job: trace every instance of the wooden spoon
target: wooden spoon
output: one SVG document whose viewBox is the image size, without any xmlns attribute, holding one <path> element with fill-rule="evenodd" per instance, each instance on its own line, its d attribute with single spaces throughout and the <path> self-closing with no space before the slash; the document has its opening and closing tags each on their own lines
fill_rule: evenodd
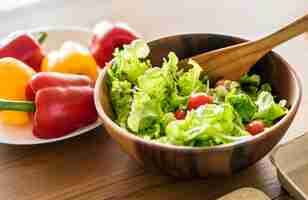
<svg viewBox="0 0 308 200">
<path fill-rule="evenodd" d="M 308 14 L 288 25 L 276 32 L 270 35 L 255 41 L 251 41 L 228 47 L 204 53 L 191 57 L 193 60 L 197 61 L 207 74 L 210 78 L 215 79 L 222 78 L 226 79 L 237 80 L 243 75 L 249 71 L 250 69 L 256 62 L 273 48 L 282 43 L 290 39 L 303 33 L 308 30 Z M 187 63 L 188 59 L 184 59 L 179 63 L 182 64 Z"/>
</svg>

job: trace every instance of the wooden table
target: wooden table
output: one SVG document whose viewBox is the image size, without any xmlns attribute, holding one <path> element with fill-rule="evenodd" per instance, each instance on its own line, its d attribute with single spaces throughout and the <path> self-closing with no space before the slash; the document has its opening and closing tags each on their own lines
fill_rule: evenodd
<svg viewBox="0 0 308 200">
<path fill-rule="evenodd" d="M 200 180 L 183 181 L 147 172 L 126 156 L 119 148 L 106 134 L 101 133 L 101 128 L 88 134 L 62 142 L 47 145 L 31 146 L 18 146 L 0 145 L 0 199 L 6 200 L 35 199 L 45 200 L 78 199 L 90 200 L 95 199 L 143 199 L 151 200 L 164 199 L 214 199 L 237 188 L 248 186 L 261 189 L 272 198 L 278 200 L 290 198 L 281 187 L 277 179 L 275 170 L 267 157 L 248 169 L 226 178 L 211 178 Z M 2 27 L 0 35 L 4 35 L 13 30 L 50 25 L 75 25 L 92 27 L 99 19 L 106 18 L 118 19 L 126 21 L 147 39 L 151 39 L 164 35 L 187 32 L 211 32 L 232 34 L 252 39 L 271 32 L 286 23 L 308 11 L 307 0 L 282 1 L 278 0 L 266 1 L 224 0 L 208 1 L 200 0 L 190 1 L 186 0 L 168 1 L 159 0 L 153 1 L 134 0 L 130 1 L 114 0 L 68 0 L 64 1 L 56 0 L 52 1 L 42 0 L 42 2 L 8 11 L 0 11 L 0 20 Z M 302 134 L 308 127 L 307 118 L 308 106 L 308 97 L 305 97 L 308 83 L 308 40 L 303 36 L 295 39 L 276 49 L 301 74 L 304 87 L 304 96 L 301 107 L 297 116 L 283 141 L 284 142 Z"/>
</svg>

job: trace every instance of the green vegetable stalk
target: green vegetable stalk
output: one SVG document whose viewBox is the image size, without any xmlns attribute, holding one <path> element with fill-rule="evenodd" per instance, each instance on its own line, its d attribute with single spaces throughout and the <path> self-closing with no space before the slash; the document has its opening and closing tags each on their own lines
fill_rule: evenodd
<svg viewBox="0 0 308 200">
<path fill-rule="evenodd" d="M 16 111 L 31 112 L 35 112 L 35 106 L 34 102 L 30 101 L 18 101 L 8 100 L 0 99 L 0 110 L 4 110 L 9 111 L 7 110 Z"/>
</svg>

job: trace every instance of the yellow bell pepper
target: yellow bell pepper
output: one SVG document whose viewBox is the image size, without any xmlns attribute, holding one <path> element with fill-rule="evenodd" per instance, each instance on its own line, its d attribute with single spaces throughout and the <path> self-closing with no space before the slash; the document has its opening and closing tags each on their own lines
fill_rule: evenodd
<svg viewBox="0 0 308 200">
<path fill-rule="evenodd" d="M 13 58 L 8 57 L 0 59 L 0 98 L 11 100 L 26 100 L 26 96 L 25 92 L 26 88 L 28 82 L 35 73 L 33 69 L 22 62 L 18 60 Z M 29 122 L 29 117 L 28 113 L 24 112 L 14 111 L 0 111 L 0 119 L 3 123 L 11 125 L 23 125 Z"/>
<path fill-rule="evenodd" d="M 58 51 L 54 51 L 50 53 L 43 59 L 41 69 L 43 71 L 49 71 L 66 73 L 79 74 L 86 75 L 94 81 L 96 81 L 98 74 L 99 69 L 94 58 L 93 58 L 88 49 L 80 45 L 80 44 L 69 41 L 66 41 Z"/>
</svg>

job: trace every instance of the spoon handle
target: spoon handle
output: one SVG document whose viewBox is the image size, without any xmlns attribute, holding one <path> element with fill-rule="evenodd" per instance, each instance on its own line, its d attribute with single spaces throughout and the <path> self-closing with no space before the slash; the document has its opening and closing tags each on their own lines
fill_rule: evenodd
<svg viewBox="0 0 308 200">
<path fill-rule="evenodd" d="M 258 43 L 263 46 L 264 49 L 266 49 L 270 50 L 280 44 L 286 41 L 303 33 L 307 31 L 308 31 L 308 14 L 306 14 L 306 15 L 298 19 L 292 23 L 284 27 L 276 32 L 269 35 L 263 38 L 256 41 L 254 42 Z"/>
<path fill-rule="evenodd" d="M 244 74 L 248 72 L 253 65 L 261 58 L 273 48 L 282 43 L 290 39 L 303 33 L 308 30 L 308 14 L 307 14 L 281 29 L 278 31 L 258 40 L 246 42 L 224 48 L 208 52 L 203 53 L 192 57 L 191 58 L 198 62 L 203 69 L 207 74 L 207 75 L 213 79 L 224 78 L 226 79 L 237 80 Z M 182 65 L 186 63 L 188 59 L 185 59 L 180 62 Z"/>
</svg>

